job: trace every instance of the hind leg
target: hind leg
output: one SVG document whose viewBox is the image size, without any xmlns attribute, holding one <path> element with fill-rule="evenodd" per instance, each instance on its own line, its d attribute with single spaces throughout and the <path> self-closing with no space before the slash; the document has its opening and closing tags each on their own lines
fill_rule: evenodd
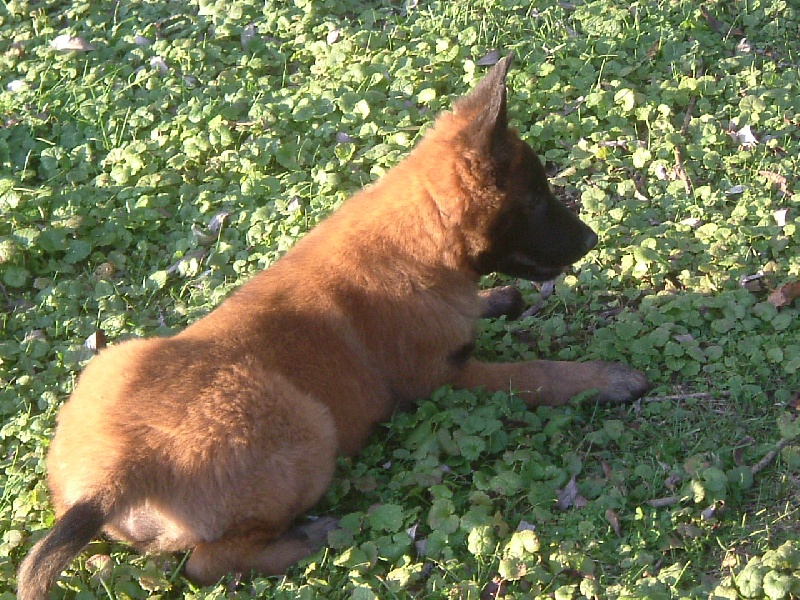
<svg viewBox="0 0 800 600">
<path fill-rule="evenodd" d="M 327 543 L 327 534 L 336 527 L 337 521 L 332 518 L 322 518 L 304 525 L 292 528 L 277 536 L 270 528 L 257 529 L 243 535 L 227 537 L 214 542 L 198 544 L 186 565 L 186 573 L 189 579 L 200 585 L 211 585 L 217 583 L 225 575 L 231 573 L 241 573 L 248 576 L 252 572 L 262 575 L 278 575 L 300 560 L 314 553 Z"/>
</svg>

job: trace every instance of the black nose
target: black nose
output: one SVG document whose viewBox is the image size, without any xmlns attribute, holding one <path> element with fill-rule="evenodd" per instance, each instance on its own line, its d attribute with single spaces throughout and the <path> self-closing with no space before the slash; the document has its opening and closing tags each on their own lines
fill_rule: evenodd
<svg viewBox="0 0 800 600">
<path fill-rule="evenodd" d="M 585 252 L 587 252 L 594 248 L 598 242 L 598 237 L 595 232 L 589 229 L 585 236 L 583 241 L 584 247 Z"/>
</svg>

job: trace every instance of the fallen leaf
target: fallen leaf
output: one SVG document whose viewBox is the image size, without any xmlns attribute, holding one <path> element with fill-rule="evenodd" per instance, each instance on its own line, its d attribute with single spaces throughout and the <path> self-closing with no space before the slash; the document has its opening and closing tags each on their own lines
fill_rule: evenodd
<svg viewBox="0 0 800 600">
<path fill-rule="evenodd" d="M 735 185 L 730 188 L 724 192 L 725 194 L 730 196 L 733 195 L 737 195 L 741 194 L 745 191 L 746 187 L 742 185 Z"/>
<path fill-rule="evenodd" d="M 340 29 L 333 29 L 329 31 L 326 37 L 326 41 L 328 45 L 332 45 L 339 39 L 340 33 Z"/>
<path fill-rule="evenodd" d="M 84 345 L 87 349 L 92 350 L 98 352 L 106 347 L 107 343 L 107 339 L 104 330 L 98 329 L 93 333 L 85 340 Z"/>
<path fill-rule="evenodd" d="M 565 510 L 572 507 L 581 508 L 586 506 L 587 502 L 586 498 L 582 497 L 579 492 L 575 476 L 573 476 L 563 490 L 557 490 L 557 507 L 561 510 Z"/>
<path fill-rule="evenodd" d="M 96 581 L 106 581 L 110 579 L 113 569 L 113 563 L 111 557 L 106 554 L 96 554 L 91 556 L 87 559 L 85 564 L 93 573 L 92 578 Z"/>
<path fill-rule="evenodd" d="M 34 329 L 27 333 L 23 339 L 23 343 L 33 342 L 31 341 L 45 340 L 46 338 L 44 332 L 40 329 Z"/>
<path fill-rule="evenodd" d="M 800 410 L 800 392 L 795 391 L 789 401 L 788 405 L 795 410 Z"/>
<path fill-rule="evenodd" d="M 739 280 L 739 285 L 752 292 L 757 292 L 761 291 L 763 287 L 760 280 L 764 278 L 766 273 L 762 270 L 752 275 L 742 275 Z"/>
<path fill-rule="evenodd" d="M 679 503 L 681 499 L 680 496 L 669 496 L 671 497 L 666 497 L 654 499 L 647 501 L 648 505 L 655 508 L 660 508 L 674 505 Z"/>
<path fill-rule="evenodd" d="M 661 48 L 661 41 L 660 39 L 657 41 L 648 48 L 646 52 L 646 56 L 651 59 L 657 55 Z"/>
<path fill-rule="evenodd" d="M 345 143 L 351 143 L 355 141 L 355 139 L 345 132 L 339 131 L 336 135 L 336 142 L 340 144 Z"/>
<path fill-rule="evenodd" d="M 202 248 L 198 248 L 189 252 L 188 252 L 166 269 L 167 274 L 171 274 L 179 272 L 182 263 L 196 259 L 198 263 L 202 262 L 208 252 Z"/>
<path fill-rule="evenodd" d="M 168 66 L 162 57 L 158 56 L 155 56 L 150 59 L 149 63 L 151 68 L 158 70 L 162 74 L 166 74 L 169 70 Z"/>
<path fill-rule="evenodd" d="M 224 223 L 225 219 L 229 216 L 229 212 L 225 211 L 221 211 L 213 216 L 208 225 L 208 230 L 214 233 L 219 233 Z"/>
<path fill-rule="evenodd" d="M 696 228 L 703 224 L 702 220 L 698 218 L 690 217 L 680 221 L 679 224 L 688 226 L 694 228 Z"/>
<path fill-rule="evenodd" d="M 97 266 L 94 271 L 94 277 L 98 280 L 109 280 L 114 275 L 116 268 L 112 263 L 108 262 L 104 262 Z"/>
<path fill-rule="evenodd" d="M 736 48 L 736 52 L 743 54 L 748 54 L 752 52 L 752 45 L 748 42 L 747 38 L 742 38 L 737 44 Z"/>
<path fill-rule="evenodd" d="M 617 536 L 617 537 L 621 537 L 621 530 L 618 517 L 616 513 L 613 509 L 610 508 L 605 511 L 605 517 L 611 526 Z"/>
<path fill-rule="evenodd" d="M 496 576 L 485 586 L 480 595 L 481 600 L 493 600 L 505 596 L 504 587 L 506 582 L 498 576 Z"/>
<path fill-rule="evenodd" d="M 17 93 L 28 90 L 30 87 L 28 83 L 23 80 L 17 79 L 8 83 L 6 86 L 7 91 L 13 93 Z"/>
<path fill-rule="evenodd" d="M 419 540 L 414 541 L 414 546 L 417 556 L 423 556 L 426 554 L 427 544 L 427 537 Z"/>
<path fill-rule="evenodd" d="M 788 195 L 792 194 L 788 185 L 788 181 L 786 177 L 771 171 L 762 170 L 758 173 L 770 183 L 777 186 L 782 193 Z"/>
<path fill-rule="evenodd" d="M 800 281 L 787 283 L 776 289 L 768 296 L 767 301 L 777 308 L 781 308 L 790 305 L 796 298 L 800 297 Z"/>
<path fill-rule="evenodd" d="M 681 477 L 675 473 L 671 473 L 665 480 L 665 486 L 671 490 L 674 490 L 677 484 L 681 482 Z"/>
<path fill-rule="evenodd" d="M 694 525 L 687 523 L 678 523 L 675 528 L 676 532 L 683 537 L 693 539 L 700 537 L 702 533 L 702 529 Z"/>
<path fill-rule="evenodd" d="M 736 137 L 740 144 L 746 147 L 754 146 L 758 144 L 758 140 L 753 133 L 749 125 L 745 125 L 735 133 Z"/>
<path fill-rule="evenodd" d="M 250 41 L 254 39 L 256 35 L 256 29 L 254 24 L 251 23 L 244 27 L 240 35 L 240 41 L 242 49 L 247 49 L 248 44 L 249 46 Z"/>
<path fill-rule="evenodd" d="M 191 231 L 197 243 L 202 246 L 209 246 L 213 244 L 218 240 L 218 236 L 206 231 L 205 231 L 195 224 L 192 224 Z"/>
<path fill-rule="evenodd" d="M 521 520 L 518 525 L 515 531 L 519 532 L 522 531 L 535 531 L 536 529 L 535 525 L 523 520 Z"/>
<path fill-rule="evenodd" d="M 491 66 L 495 64 L 499 61 L 500 57 L 500 52 L 497 50 L 492 50 L 476 61 L 476 65 L 481 66 Z"/>
<path fill-rule="evenodd" d="M 76 36 L 71 36 L 67 34 L 62 34 L 52 40 L 50 46 L 54 49 L 60 51 L 73 51 L 84 52 L 94 50 L 94 47 L 81 38 Z"/>
<path fill-rule="evenodd" d="M 717 513 L 722 511 L 725 506 L 724 502 L 719 501 L 712 504 L 705 509 L 701 513 L 701 518 L 704 520 L 709 520 L 715 517 Z"/>
</svg>

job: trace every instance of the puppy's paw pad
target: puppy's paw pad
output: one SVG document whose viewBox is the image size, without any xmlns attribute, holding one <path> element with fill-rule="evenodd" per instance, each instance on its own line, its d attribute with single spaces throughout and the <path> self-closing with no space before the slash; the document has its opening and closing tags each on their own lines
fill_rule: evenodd
<svg viewBox="0 0 800 600">
<path fill-rule="evenodd" d="M 600 392 L 597 398 L 598 402 L 613 403 L 629 402 L 639 398 L 649 389 L 650 384 L 645 374 L 620 363 L 607 363 L 606 368 L 607 385 Z"/>
</svg>

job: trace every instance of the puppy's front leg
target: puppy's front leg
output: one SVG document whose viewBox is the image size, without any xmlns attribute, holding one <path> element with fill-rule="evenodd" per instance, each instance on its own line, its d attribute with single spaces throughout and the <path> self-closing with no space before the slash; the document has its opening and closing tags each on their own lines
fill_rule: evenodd
<svg viewBox="0 0 800 600">
<path fill-rule="evenodd" d="M 573 362 L 540 360 L 515 363 L 489 363 L 469 359 L 452 383 L 455 388 L 483 388 L 490 391 L 514 391 L 521 395 L 529 406 L 564 404 L 577 394 L 590 390 L 597 390 L 596 401 L 611 403 L 631 401 L 641 396 L 650 387 L 645 374 L 619 363 L 596 361 L 579 363 Z"/>
</svg>

